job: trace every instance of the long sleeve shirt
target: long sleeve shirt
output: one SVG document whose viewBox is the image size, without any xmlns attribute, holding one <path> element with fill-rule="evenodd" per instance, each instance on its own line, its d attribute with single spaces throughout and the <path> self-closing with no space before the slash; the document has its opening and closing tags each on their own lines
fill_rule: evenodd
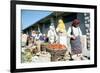
<svg viewBox="0 0 100 73">
<path fill-rule="evenodd" d="M 82 32 L 80 28 L 78 27 L 69 27 L 68 32 L 67 33 L 70 38 L 72 36 L 71 33 L 73 31 L 74 36 L 82 36 Z"/>
</svg>

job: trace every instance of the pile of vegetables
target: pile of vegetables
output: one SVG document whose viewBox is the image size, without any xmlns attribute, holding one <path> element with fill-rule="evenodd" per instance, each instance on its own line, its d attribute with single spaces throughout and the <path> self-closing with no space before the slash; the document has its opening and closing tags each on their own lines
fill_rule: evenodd
<svg viewBox="0 0 100 73">
<path fill-rule="evenodd" d="M 66 46 L 61 44 L 55 43 L 54 44 L 50 44 L 46 47 L 50 49 L 59 50 L 66 49 Z"/>
<path fill-rule="evenodd" d="M 23 51 L 22 54 L 22 63 L 25 62 L 31 62 L 32 60 L 32 54 L 30 49 L 25 49 L 24 53 Z"/>
</svg>

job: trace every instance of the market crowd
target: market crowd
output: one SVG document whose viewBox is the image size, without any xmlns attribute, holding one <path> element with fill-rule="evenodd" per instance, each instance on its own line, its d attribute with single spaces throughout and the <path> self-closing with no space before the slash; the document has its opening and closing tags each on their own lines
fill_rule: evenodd
<svg viewBox="0 0 100 73">
<path fill-rule="evenodd" d="M 80 25 L 80 21 L 79 19 L 75 19 L 73 20 L 71 25 L 68 29 L 68 31 L 67 31 L 64 23 L 62 19 L 59 19 L 58 22 L 58 24 L 56 28 L 55 27 L 54 25 L 50 25 L 48 32 L 46 34 L 42 34 L 42 33 L 38 31 L 32 30 L 30 35 L 25 33 L 22 33 L 21 43 L 22 51 L 22 62 L 28 61 L 30 62 L 34 61 L 32 62 L 43 62 L 50 61 L 69 60 L 75 60 L 76 58 L 80 60 L 83 60 L 82 49 L 82 42 L 81 40 L 82 32 L 79 26 Z M 68 44 L 68 37 L 70 40 L 70 47 Z"/>
</svg>

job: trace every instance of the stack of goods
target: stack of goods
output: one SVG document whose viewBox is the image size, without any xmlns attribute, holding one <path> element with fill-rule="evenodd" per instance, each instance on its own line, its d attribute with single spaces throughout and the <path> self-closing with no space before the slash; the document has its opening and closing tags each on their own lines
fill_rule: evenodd
<svg viewBox="0 0 100 73">
<path fill-rule="evenodd" d="M 51 54 L 48 52 L 44 51 L 38 52 L 38 50 L 36 46 L 33 47 L 29 49 L 27 48 L 23 48 L 21 55 L 22 57 L 21 58 L 21 62 L 23 63 L 30 62 L 28 63 L 35 62 L 50 62 L 51 60 Z"/>
<path fill-rule="evenodd" d="M 46 47 L 49 49 L 56 50 L 61 50 L 66 49 L 66 46 L 58 43 L 53 43 L 55 44 L 50 44 Z"/>
<path fill-rule="evenodd" d="M 22 51 L 22 60 L 23 64 L 25 62 L 31 62 L 32 60 L 32 54 L 30 49 L 25 49 L 23 53 Z"/>
<path fill-rule="evenodd" d="M 23 64 L 25 62 L 32 62 L 32 58 L 38 51 L 37 47 L 35 45 L 31 47 L 23 47 L 22 50 L 22 60 Z"/>
</svg>

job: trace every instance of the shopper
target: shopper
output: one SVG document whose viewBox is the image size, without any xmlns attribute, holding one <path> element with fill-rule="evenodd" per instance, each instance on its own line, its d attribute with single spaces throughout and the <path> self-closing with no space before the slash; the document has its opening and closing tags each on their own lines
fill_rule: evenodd
<svg viewBox="0 0 100 73">
<path fill-rule="evenodd" d="M 82 58 L 82 48 L 81 41 L 80 37 L 82 36 L 82 32 L 79 26 L 80 24 L 80 20 L 78 19 L 74 19 L 76 20 L 73 20 L 71 27 L 70 26 L 68 30 L 67 34 L 68 32 L 68 37 L 70 37 L 71 50 L 72 58 L 74 58 L 74 59 L 78 57 L 78 58 Z"/>
</svg>

